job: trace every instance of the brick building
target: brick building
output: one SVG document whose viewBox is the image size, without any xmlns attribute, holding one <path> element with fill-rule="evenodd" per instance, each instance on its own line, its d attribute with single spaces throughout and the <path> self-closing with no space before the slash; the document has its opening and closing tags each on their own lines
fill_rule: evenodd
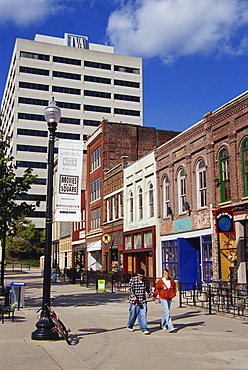
<svg viewBox="0 0 248 370">
<path fill-rule="evenodd" d="M 241 282 L 247 282 L 247 268 L 248 246 L 247 237 L 248 225 L 247 220 L 248 196 L 248 91 L 214 111 L 206 114 L 203 119 L 176 137 L 155 150 L 155 158 L 157 163 L 158 209 L 160 224 L 160 248 L 161 258 L 158 275 L 161 275 L 162 268 L 169 267 L 172 276 L 183 282 L 194 282 L 198 280 L 206 281 L 222 279 L 232 279 Z M 218 217 L 222 217 L 223 229 L 221 225 Z"/>
<path fill-rule="evenodd" d="M 124 215 L 123 192 L 123 170 L 127 164 L 127 157 L 121 157 L 121 162 L 110 170 L 106 171 L 104 175 L 103 186 L 103 231 L 105 235 L 109 236 L 103 246 L 103 250 L 105 261 L 105 267 L 108 272 L 115 271 L 123 271 L 123 223 Z"/>
<path fill-rule="evenodd" d="M 86 195 L 86 227 L 87 259 L 87 267 L 96 270 L 106 269 L 106 258 L 103 258 L 102 241 L 101 239 L 104 232 L 104 208 L 103 204 L 104 196 L 104 183 L 105 173 L 121 163 L 121 157 L 126 156 L 128 160 L 133 161 L 141 157 L 156 147 L 169 140 L 179 133 L 177 131 L 159 130 L 155 128 L 129 124 L 115 123 L 102 120 L 101 124 L 91 136 L 87 139 L 87 162 Z"/>
</svg>

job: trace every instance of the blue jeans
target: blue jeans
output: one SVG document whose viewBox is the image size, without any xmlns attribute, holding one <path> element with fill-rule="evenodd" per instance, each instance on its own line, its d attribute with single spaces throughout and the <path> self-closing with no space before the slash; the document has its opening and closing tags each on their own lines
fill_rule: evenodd
<svg viewBox="0 0 248 370">
<path fill-rule="evenodd" d="M 164 328 L 166 327 L 167 324 L 169 330 L 174 329 L 172 322 L 171 315 L 170 317 L 170 312 L 171 300 L 160 299 L 161 304 L 163 308 L 163 314 L 161 320 L 161 327 Z"/>
<path fill-rule="evenodd" d="M 147 304 L 146 302 L 140 305 L 130 303 L 129 312 L 129 317 L 127 325 L 128 328 L 133 328 L 133 326 L 135 322 L 137 317 L 139 322 L 140 330 L 143 332 L 148 330 L 147 325 Z"/>
</svg>

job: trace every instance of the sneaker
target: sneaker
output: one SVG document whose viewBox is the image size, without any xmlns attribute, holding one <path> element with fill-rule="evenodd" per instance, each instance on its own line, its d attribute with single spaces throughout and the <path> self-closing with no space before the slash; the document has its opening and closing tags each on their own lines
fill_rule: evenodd
<svg viewBox="0 0 248 370">
<path fill-rule="evenodd" d="M 136 330 L 133 328 L 127 327 L 128 331 L 130 332 L 134 332 Z"/>
<path fill-rule="evenodd" d="M 145 335 L 149 335 L 151 333 L 147 330 L 145 331 L 143 331 L 144 336 Z"/>
<path fill-rule="evenodd" d="M 176 330 L 176 328 L 173 328 L 169 330 L 169 333 L 177 331 Z"/>
<path fill-rule="evenodd" d="M 163 328 L 161 329 L 166 331 L 167 329 L 167 327 L 161 327 Z"/>
</svg>

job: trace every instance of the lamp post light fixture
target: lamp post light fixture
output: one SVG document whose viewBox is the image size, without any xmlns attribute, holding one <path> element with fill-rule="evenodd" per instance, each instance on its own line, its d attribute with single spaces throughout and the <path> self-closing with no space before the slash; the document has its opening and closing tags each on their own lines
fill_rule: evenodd
<svg viewBox="0 0 248 370">
<path fill-rule="evenodd" d="M 49 132 L 48 153 L 48 161 L 47 184 L 46 214 L 46 226 L 45 249 L 44 275 L 43 282 L 43 294 L 42 309 L 40 318 L 36 325 L 37 329 L 32 333 L 31 338 L 34 340 L 50 340 L 59 338 L 57 332 L 51 330 L 53 327 L 53 323 L 50 318 L 49 312 L 47 306 L 50 306 L 51 278 L 51 255 L 52 233 L 52 206 L 53 184 L 54 151 L 55 133 L 59 121 L 61 116 L 61 112 L 53 98 L 49 103 L 49 106 L 45 108 L 44 114 L 48 127 Z"/>
</svg>

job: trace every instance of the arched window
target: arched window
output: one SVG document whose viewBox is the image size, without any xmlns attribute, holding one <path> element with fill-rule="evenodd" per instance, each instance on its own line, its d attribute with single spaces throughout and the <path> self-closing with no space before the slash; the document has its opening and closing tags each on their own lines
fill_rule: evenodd
<svg viewBox="0 0 248 370">
<path fill-rule="evenodd" d="M 142 189 L 140 186 L 138 189 L 138 218 L 139 220 L 143 219 L 143 194 Z"/>
<path fill-rule="evenodd" d="M 244 196 L 248 196 L 248 138 L 244 140 L 242 144 L 242 162 L 243 178 Z"/>
<path fill-rule="evenodd" d="M 205 162 L 202 160 L 200 160 L 197 164 L 196 172 L 197 174 L 197 204 L 198 208 L 201 208 L 206 206 L 206 171 Z"/>
<path fill-rule="evenodd" d="M 154 217 L 154 193 L 153 184 L 151 183 L 149 183 L 148 188 L 149 205 L 149 217 Z"/>
<path fill-rule="evenodd" d="M 185 173 L 183 169 L 181 169 L 178 175 L 178 198 L 179 210 L 179 214 L 185 212 L 186 210 L 186 182 Z"/>
<path fill-rule="evenodd" d="M 221 195 L 221 201 L 223 202 L 231 199 L 230 179 L 230 172 L 229 159 L 228 150 L 226 149 L 222 149 L 220 153 L 219 160 L 220 177 L 221 183 L 220 187 Z"/>
<path fill-rule="evenodd" d="M 133 222 L 133 193 L 131 190 L 129 193 L 129 221 L 130 223 Z"/>
<path fill-rule="evenodd" d="M 169 215 L 169 211 L 168 213 L 169 207 L 169 181 L 167 175 L 164 179 L 163 189 L 164 191 L 164 218 L 168 217 Z"/>
</svg>

